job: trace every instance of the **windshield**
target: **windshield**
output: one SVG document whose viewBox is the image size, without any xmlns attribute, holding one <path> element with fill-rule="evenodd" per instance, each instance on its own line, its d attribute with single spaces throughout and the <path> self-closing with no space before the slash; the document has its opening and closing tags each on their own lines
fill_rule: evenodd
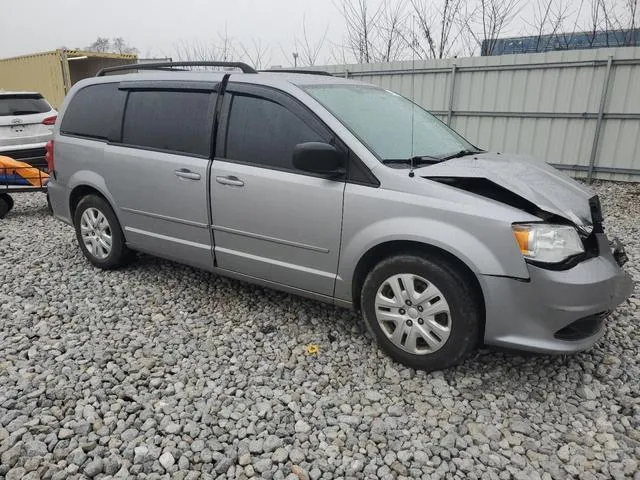
<svg viewBox="0 0 640 480">
<path fill-rule="evenodd" d="M 468 150 L 476 151 L 477 149 L 431 114 L 402 96 L 377 87 L 362 85 L 310 85 L 302 88 L 333 114 L 381 160 L 396 160 L 423 156 L 443 158 Z M 413 117 L 413 148 L 411 122 Z"/>
<path fill-rule="evenodd" d="M 20 94 L 18 95 L 0 95 L 0 116 L 21 115 L 34 114 L 47 112 L 52 109 L 40 94 Z"/>
</svg>

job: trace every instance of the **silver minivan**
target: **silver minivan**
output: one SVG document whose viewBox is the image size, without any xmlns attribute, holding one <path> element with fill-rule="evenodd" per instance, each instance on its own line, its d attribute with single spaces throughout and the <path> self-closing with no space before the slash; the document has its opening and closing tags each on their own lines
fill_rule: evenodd
<svg viewBox="0 0 640 480">
<path fill-rule="evenodd" d="M 138 251 L 360 311 L 381 348 L 397 361 L 420 370 L 442 369 L 458 363 L 479 344 L 550 353 L 568 353 L 590 348 L 603 334 L 606 315 L 632 293 L 632 278 L 620 268 L 626 259 L 621 243 L 605 236 L 599 199 L 581 185 L 546 164 L 532 159 L 481 151 L 422 108 L 399 95 L 371 85 L 326 75 L 278 71 L 258 72 L 243 64 L 223 64 L 243 71 L 175 71 L 181 64 L 135 66 L 153 71 L 124 74 L 112 71 L 75 84 L 64 101 L 47 154 L 52 174 L 48 189 L 55 217 L 75 227 L 79 245 L 89 262 L 103 270 L 121 267 Z"/>
</svg>

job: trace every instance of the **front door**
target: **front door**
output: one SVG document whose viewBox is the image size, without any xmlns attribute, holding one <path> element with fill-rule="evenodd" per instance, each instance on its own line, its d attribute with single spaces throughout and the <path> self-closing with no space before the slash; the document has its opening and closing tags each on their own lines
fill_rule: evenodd
<svg viewBox="0 0 640 480">
<path fill-rule="evenodd" d="M 203 91 L 171 90 L 131 90 L 128 95 L 123 124 L 121 142 L 108 144 L 105 148 L 105 178 L 120 210 L 120 217 L 127 242 L 135 249 L 205 269 L 213 268 L 212 244 L 207 201 L 207 173 L 211 155 L 213 116 L 216 93 Z"/>
<path fill-rule="evenodd" d="M 223 117 L 227 119 L 220 130 L 217 143 L 218 149 L 211 171 L 211 198 L 216 261 L 219 268 L 332 297 L 337 272 L 342 220 L 342 209 L 345 180 L 331 180 L 297 170 L 292 166 L 292 152 L 297 144 L 310 141 L 331 142 L 331 134 L 321 122 L 299 103 L 286 95 L 268 88 L 230 83 L 225 94 Z"/>
</svg>

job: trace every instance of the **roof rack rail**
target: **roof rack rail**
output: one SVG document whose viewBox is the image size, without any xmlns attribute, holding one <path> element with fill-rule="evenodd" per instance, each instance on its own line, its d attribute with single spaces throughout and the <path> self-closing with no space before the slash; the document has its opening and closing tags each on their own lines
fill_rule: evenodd
<svg viewBox="0 0 640 480">
<path fill-rule="evenodd" d="M 292 69 L 287 69 L 273 68 L 266 70 L 260 70 L 260 72 L 277 73 L 294 73 L 305 74 L 325 76 L 332 76 L 334 75 L 326 71 L 314 70 Z"/>
<path fill-rule="evenodd" d="M 104 76 L 107 73 L 126 70 L 172 70 L 176 67 L 189 67 L 193 66 L 238 68 L 244 73 L 258 73 L 255 69 L 243 62 L 206 61 L 186 61 L 182 62 L 168 62 L 152 63 L 130 64 L 103 68 L 97 72 L 96 77 Z"/>
</svg>

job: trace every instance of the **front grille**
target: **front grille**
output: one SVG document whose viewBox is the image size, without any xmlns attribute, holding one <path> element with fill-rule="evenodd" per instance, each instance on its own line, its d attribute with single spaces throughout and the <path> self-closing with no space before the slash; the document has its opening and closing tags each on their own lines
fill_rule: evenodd
<svg viewBox="0 0 640 480">
<path fill-rule="evenodd" d="M 567 326 L 557 331 L 554 335 L 555 338 L 560 340 L 573 341 L 579 340 L 590 337 L 599 331 L 603 324 L 605 318 L 608 316 L 609 312 L 605 311 L 576 320 Z"/>
</svg>

